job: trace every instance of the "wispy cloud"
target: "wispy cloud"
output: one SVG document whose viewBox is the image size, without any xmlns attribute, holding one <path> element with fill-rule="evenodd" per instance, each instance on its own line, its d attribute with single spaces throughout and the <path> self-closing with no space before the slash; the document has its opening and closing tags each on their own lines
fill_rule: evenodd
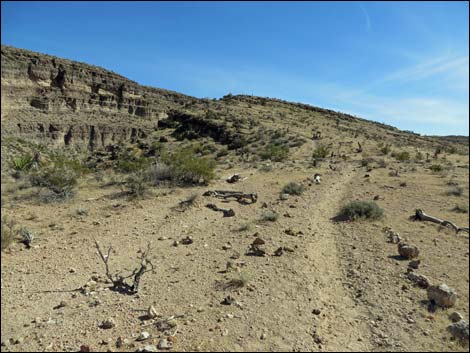
<svg viewBox="0 0 470 353">
<path fill-rule="evenodd" d="M 364 15 L 365 19 L 366 29 L 366 31 L 370 31 L 371 27 L 371 23 L 369 15 L 367 11 L 364 6 L 360 3 L 359 2 L 359 6 Z"/>
</svg>

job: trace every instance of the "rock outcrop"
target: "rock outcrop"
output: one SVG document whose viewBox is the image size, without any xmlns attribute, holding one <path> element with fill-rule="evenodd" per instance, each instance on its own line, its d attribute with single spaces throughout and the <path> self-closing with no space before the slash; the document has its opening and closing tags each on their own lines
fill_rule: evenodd
<svg viewBox="0 0 470 353">
<path fill-rule="evenodd" d="M 145 136 L 156 127 L 159 119 L 167 110 L 179 108 L 186 104 L 191 104 L 197 99 L 174 92 L 142 86 L 110 71 L 94 66 L 2 45 L 1 50 L 1 76 L 2 132 L 24 134 L 50 139 L 61 145 L 80 143 L 93 148 L 121 141 Z"/>
</svg>

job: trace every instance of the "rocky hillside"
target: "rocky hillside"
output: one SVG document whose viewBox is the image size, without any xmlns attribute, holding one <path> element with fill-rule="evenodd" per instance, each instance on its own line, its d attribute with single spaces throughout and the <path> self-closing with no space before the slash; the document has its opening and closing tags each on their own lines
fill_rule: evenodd
<svg viewBox="0 0 470 353">
<path fill-rule="evenodd" d="M 122 141 L 136 142 L 140 139 L 145 139 L 157 129 L 173 128 L 189 137 L 188 132 L 194 137 L 209 136 L 233 150 L 260 140 L 260 135 L 255 135 L 252 128 L 286 129 L 285 138 L 296 141 L 322 131 L 363 140 L 386 141 L 390 139 L 394 144 L 433 148 L 437 145 L 448 149 L 450 140 L 424 136 L 399 130 L 394 127 L 326 109 L 274 99 L 242 95 L 227 95 L 220 99 L 199 99 L 171 91 L 143 86 L 122 76 L 99 67 L 2 45 L 1 50 L 2 134 L 17 134 L 52 141 L 59 146 L 74 144 L 87 145 L 91 150 Z M 451 139 L 468 151 L 468 138 L 458 139 Z M 287 129 L 297 125 L 303 133 L 288 134 Z M 301 126 L 308 125 L 308 132 Z"/>
</svg>

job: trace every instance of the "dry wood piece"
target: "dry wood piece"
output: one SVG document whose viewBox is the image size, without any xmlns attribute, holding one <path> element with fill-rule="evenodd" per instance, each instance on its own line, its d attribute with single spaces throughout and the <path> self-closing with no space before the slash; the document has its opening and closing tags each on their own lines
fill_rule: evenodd
<svg viewBox="0 0 470 353">
<path fill-rule="evenodd" d="M 150 251 L 150 243 L 148 243 L 146 250 L 142 252 L 139 258 L 140 260 L 140 267 L 133 270 L 132 274 L 125 276 L 121 276 L 119 272 L 115 274 L 111 274 L 108 263 L 112 249 L 111 245 L 107 251 L 107 255 L 104 255 L 97 241 L 95 239 L 95 245 L 97 249 L 99 255 L 105 266 L 106 273 L 106 277 L 113 283 L 113 289 L 120 292 L 128 294 L 134 294 L 138 292 L 139 283 L 141 278 L 144 273 L 149 272 L 153 272 L 154 267 L 149 258 L 148 258 Z M 125 280 L 132 277 L 133 277 L 133 281 L 132 285 L 125 282 Z"/>
<path fill-rule="evenodd" d="M 211 196 L 224 199 L 231 198 L 235 198 L 239 203 L 246 204 L 251 204 L 257 202 L 257 193 L 246 193 L 235 191 L 215 190 L 213 191 L 208 191 L 203 194 L 203 196 Z"/>
<path fill-rule="evenodd" d="M 455 230 L 457 234 L 461 231 L 463 231 L 469 233 L 469 228 L 467 227 L 459 227 L 453 223 L 449 221 L 445 220 L 442 220 L 436 217 L 431 216 L 424 213 L 424 211 L 420 209 L 416 209 L 416 211 L 415 215 L 411 217 L 414 220 L 424 221 L 428 221 L 439 224 L 443 226 L 448 226 Z"/>
<path fill-rule="evenodd" d="M 214 210 L 215 211 L 219 211 L 223 212 L 224 217 L 231 217 L 235 216 L 235 213 L 233 209 L 225 209 L 217 207 L 215 204 L 207 204 L 206 207 L 207 207 Z"/>
</svg>

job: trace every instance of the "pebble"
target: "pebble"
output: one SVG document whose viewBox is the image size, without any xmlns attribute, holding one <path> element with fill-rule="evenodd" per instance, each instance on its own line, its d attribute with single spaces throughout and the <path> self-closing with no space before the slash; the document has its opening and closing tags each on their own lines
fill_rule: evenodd
<svg viewBox="0 0 470 353">
<path fill-rule="evenodd" d="M 456 311 L 452 313 L 449 317 L 450 320 L 455 323 L 456 322 L 460 322 L 458 321 L 463 320 L 463 316 L 458 312 L 457 313 Z"/>
<path fill-rule="evenodd" d="M 148 345 L 144 346 L 145 347 L 139 349 L 138 351 L 141 352 L 157 352 L 157 347 L 154 345 Z M 159 346 L 159 349 L 168 349 L 166 348 L 160 348 Z"/>
<path fill-rule="evenodd" d="M 161 339 L 160 340 L 158 343 L 158 349 L 163 350 L 167 350 L 172 348 L 173 344 L 165 338 Z"/>
<path fill-rule="evenodd" d="M 110 329 L 116 326 L 114 319 L 110 318 L 108 319 L 107 319 L 102 322 L 100 327 L 103 329 Z"/>
<path fill-rule="evenodd" d="M 150 336 L 150 334 L 146 331 L 144 331 L 140 333 L 136 340 L 139 341 L 143 341 L 149 338 Z"/>
</svg>

